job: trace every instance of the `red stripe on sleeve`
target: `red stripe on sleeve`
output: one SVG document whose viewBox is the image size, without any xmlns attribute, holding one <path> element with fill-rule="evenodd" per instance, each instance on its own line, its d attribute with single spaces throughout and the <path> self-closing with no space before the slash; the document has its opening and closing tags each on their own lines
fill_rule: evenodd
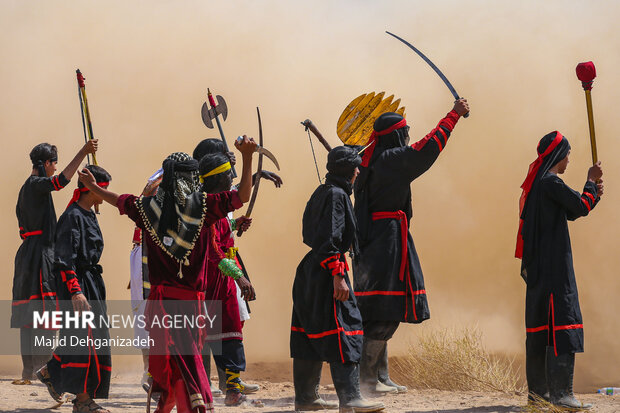
<svg viewBox="0 0 620 413">
<path fill-rule="evenodd" d="M 56 182 L 58 186 L 59 189 L 58 190 L 62 189 L 65 187 L 60 183 L 59 179 L 59 175 L 55 176 L 56 180 Z"/>
<path fill-rule="evenodd" d="M 581 199 L 583 203 L 584 203 L 588 210 L 588 211 L 592 211 L 591 210 L 592 207 L 591 207 L 589 202 L 584 198 L 582 197 Z"/>
<path fill-rule="evenodd" d="M 443 149 L 443 147 L 439 138 L 435 135 L 433 135 L 433 138 L 436 142 L 439 148 L 440 153 Z"/>
<path fill-rule="evenodd" d="M 444 132 L 443 128 L 440 127 L 437 129 L 439 133 L 443 136 L 444 146 L 446 142 L 447 144 L 448 137 L 446 133 Z"/>
</svg>

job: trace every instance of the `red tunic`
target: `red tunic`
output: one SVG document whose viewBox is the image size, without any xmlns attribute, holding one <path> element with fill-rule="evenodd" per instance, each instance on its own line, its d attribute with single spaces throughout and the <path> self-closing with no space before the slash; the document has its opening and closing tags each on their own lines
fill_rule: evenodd
<svg viewBox="0 0 620 413">
<path fill-rule="evenodd" d="M 220 261 L 225 255 L 229 248 L 234 247 L 234 241 L 230 224 L 228 218 L 223 218 L 210 227 L 212 244 L 209 252 L 207 286 L 205 293 L 205 300 L 221 301 L 221 324 L 214 324 L 219 331 L 210 331 L 205 338 L 209 341 L 229 340 L 233 339 L 242 340 L 242 325 L 240 320 L 239 307 L 237 299 L 237 292 L 235 280 L 223 274 L 218 267 Z"/>
<path fill-rule="evenodd" d="M 183 277 L 178 276 L 179 264 L 156 244 L 147 230 L 143 232 L 148 251 L 148 269 L 152 289 L 148 298 L 149 304 L 163 309 L 165 299 L 196 301 L 195 314 L 201 314 L 203 305 L 201 300 L 207 287 L 208 260 L 211 234 L 210 228 L 212 224 L 225 217 L 227 213 L 239 208 L 243 205 L 236 191 L 229 191 L 216 194 L 208 194 L 206 198 L 206 211 L 203 227 L 188 258 L 189 265 L 182 267 Z M 197 329 L 159 328 L 150 330 L 150 336 L 156 344 L 150 349 L 149 364 L 149 371 L 154 380 L 154 390 L 160 390 L 166 394 L 170 392 L 174 383 L 181 377 L 184 382 L 193 408 L 212 404 L 212 398 L 201 355 L 201 332 Z M 121 214 L 126 214 L 142 231 L 146 229 L 136 204 L 137 196 L 125 194 L 120 196 L 117 205 Z M 175 302 L 166 300 L 164 312 L 172 308 Z M 182 309 L 187 313 L 187 308 Z"/>
</svg>

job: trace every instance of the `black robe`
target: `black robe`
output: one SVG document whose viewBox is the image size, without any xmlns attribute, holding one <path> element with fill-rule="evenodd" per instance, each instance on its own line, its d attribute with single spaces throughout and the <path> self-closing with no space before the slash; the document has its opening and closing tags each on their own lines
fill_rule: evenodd
<svg viewBox="0 0 620 413">
<path fill-rule="evenodd" d="M 362 172 L 355 184 L 355 212 L 360 232 L 360 254 L 354 261 L 354 278 L 355 292 L 364 321 L 394 321 L 418 323 L 430 318 L 422 269 L 409 228 L 412 215 L 410 183 L 430 168 L 445 146 L 452 130 L 459 118 L 453 110 L 426 137 L 412 145 L 387 148 L 376 146 L 367 170 Z M 406 251 L 402 250 L 405 243 Z"/>
<path fill-rule="evenodd" d="M 32 312 L 56 308 L 56 290 L 52 275 L 53 249 L 56 226 L 56 216 L 51 192 L 65 187 L 69 182 L 62 173 L 57 176 L 48 177 L 30 176 L 20 189 L 16 210 L 20 233 L 23 241 L 16 254 L 13 284 L 11 328 L 19 328 L 33 325 Z"/>
<path fill-rule="evenodd" d="M 546 173 L 541 179 L 539 185 L 539 203 L 533 227 L 526 219 L 523 229 L 523 234 L 526 241 L 523 248 L 522 273 L 527 282 L 526 305 L 526 349 L 529 354 L 543 354 L 547 345 L 553 346 L 556 354 L 583 352 L 583 326 L 573 265 L 571 245 L 567 222 L 587 215 L 598 202 L 596 185 L 590 181 L 586 183 L 582 195 L 571 189 L 556 174 Z M 536 245 L 528 245 L 528 239 L 533 241 Z"/>
<path fill-rule="evenodd" d="M 71 296 L 77 287 L 76 282 L 90 305 L 95 317 L 94 323 L 96 328 L 62 328 L 59 333 L 59 339 L 66 338 L 66 345 L 61 345 L 56 348 L 47 366 L 55 389 L 58 393 L 67 392 L 75 394 L 86 392 L 93 398 L 108 398 L 111 370 L 110 346 L 104 344 L 98 349 L 92 346 L 71 345 L 72 338 L 109 340 L 109 331 L 105 324 L 100 323 L 100 316 L 107 317 L 106 291 L 99 262 L 104 245 L 101 231 L 95 214 L 80 207 L 77 202 L 70 205 L 59 219 L 56 236 L 54 271 L 58 287 L 58 295 L 64 311 L 72 311 Z"/>
<path fill-rule="evenodd" d="M 291 328 L 290 350 L 292 358 L 332 362 L 359 362 L 363 341 L 362 320 L 347 272 L 345 253 L 354 244 L 356 228 L 353 210 L 349 195 L 350 187 L 341 179 L 328 178 L 325 183 L 317 188 L 307 203 L 303 218 L 303 242 L 312 248 L 302 260 L 297 268 L 293 289 L 293 308 Z M 350 292 L 349 298 L 344 302 L 334 299 L 333 276 L 334 268 L 340 267 L 334 271 L 342 274 Z"/>
</svg>

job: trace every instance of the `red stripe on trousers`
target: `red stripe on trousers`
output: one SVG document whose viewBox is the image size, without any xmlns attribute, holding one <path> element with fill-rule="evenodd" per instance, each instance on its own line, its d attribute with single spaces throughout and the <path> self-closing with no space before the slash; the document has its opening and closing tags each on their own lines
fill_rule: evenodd
<svg viewBox="0 0 620 413">
<path fill-rule="evenodd" d="M 564 330 L 579 329 L 583 329 L 583 324 L 572 324 L 570 325 L 563 325 L 555 326 L 554 329 L 556 331 Z M 532 328 L 526 328 L 526 332 L 528 333 L 532 333 L 549 330 L 548 329 L 548 325 Z"/>
<path fill-rule="evenodd" d="M 34 299 L 41 298 L 41 295 L 37 294 L 38 295 L 34 295 L 27 299 L 19 301 L 15 301 L 11 304 L 14 306 L 15 306 L 27 303 L 32 300 Z"/>
<path fill-rule="evenodd" d="M 529 333 L 533 333 L 537 332 L 544 331 L 548 330 L 548 325 L 546 325 L 542 326 L 533 328 L 526 328 L 526 332 Z"/>
<path fill-rule="evenodd" d="M 357 330 L 347 331 L 342 328 L 327 331 L 320 333 L 316 333 L 312 334 L 306 333 L 302 327 L 298 327 L 292 326 L 290 331 L 298 332 L 306 334 L 309 338 L 313 339 L 322 338 L 331 335 L 337 334 L 341 332 L 348 336 L 359 335 L 363 335 L 363 330 Z"/>
<path fill-rule="evenodd" d="M 550 304 L 551 318 L 553 331 L 552 334 L 553 341 L 554 353 L 556 357 L 558 356 L 557 349 L 555 333 L 556 329 L 555 328 L 554 311 L 553 298 L 553 294 L 551 294 L 550 297 Z"/>
<path fill-rule="evenodd" d="M 338 338 L 339 349 L 342 363 L 345 363 L 342 348 L 341 338 L 339 332 L 340 334 L 341 329 L 337 319 L 336 303 L 336 299 L 334 297 L 333 301 L 334 315 L 336 325 L 338 332 L 337 336 Z"/>
<path fill-rule="evenodd" d="M 72 362 L 70 363 L 66 363 L 61 365 L 61 368 L 88 368 L 90 363 L 76 363 Z"/>
<path fill-rule="evenodd" d="M 375 295 L 396 296 L 404 296 L 406 291 L 355 291 L 354 295 L 359 296 L 371 296 Z M 415 290 L 417 291 L 413 291 L 413 295 L 419 295 L 426 294 L 426 290 Z"/>
</svg>

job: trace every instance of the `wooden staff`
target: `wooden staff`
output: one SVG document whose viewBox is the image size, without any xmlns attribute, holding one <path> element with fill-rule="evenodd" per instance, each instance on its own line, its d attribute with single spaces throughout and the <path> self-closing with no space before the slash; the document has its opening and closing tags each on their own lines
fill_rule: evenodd
<svg viewBox="0 0 620 413">
<path fill-rule="evenodd" d="M 76 72 L 78 87 L 81 112 L 84 134 L 85 141 L 94 139 L 92 125 L 85 88 L 85 79 L 80 70 L 78 68 Z M 93 164 L 98 166 L 95 153 L 92 154 L 93 160 Z M 99 205 L 94 205 L 95 213 L 99 214 Z M 90 160 L 88 158 L 88 164 L 90 164 Z"/>
<path fill-rule="evenodd" d="M 325 148 L 328 152 L 332 149 L 328 142 L 325 139 L 321 133 L 318 129 L 309 118 L 304 121 L 300 123 L 307 128 L 306 129 L 311 131 Z"/>
<path fill-rule="evenodd" d="M 582 82 L 582 86 L 585 92 L 590 137 L 593 165 L 598 161 L 593 114 L 591 92 L 593 85 L 593 81 L 596 76 L 596 69 L 592 61 L 589 62 L 579 63 L 576 68 L 576 72 L 578 79 Z"/>
</svg>

